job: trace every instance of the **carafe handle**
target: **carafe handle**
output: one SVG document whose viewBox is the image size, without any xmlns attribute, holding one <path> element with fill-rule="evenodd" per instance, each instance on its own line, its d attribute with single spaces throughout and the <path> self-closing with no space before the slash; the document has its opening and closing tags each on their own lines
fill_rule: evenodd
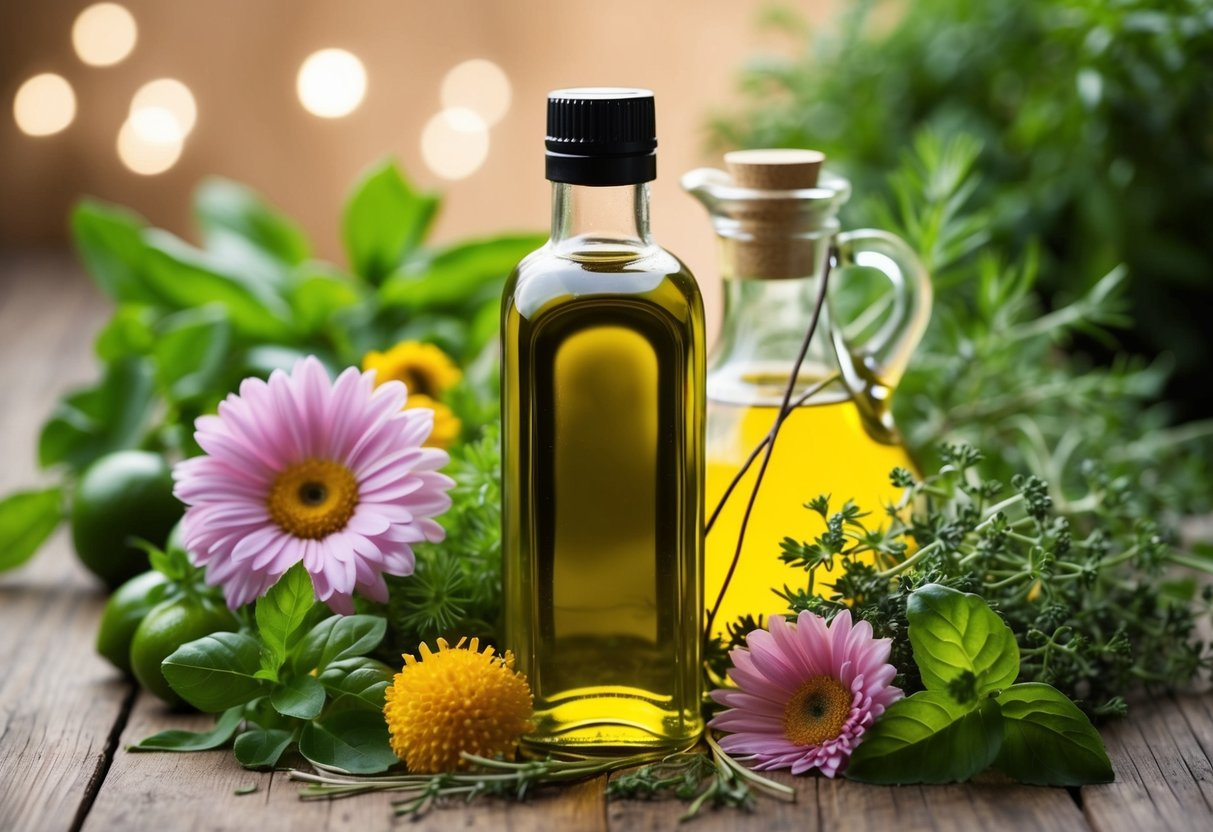
<svg viewBox="0 0 1213 832">
<path fill-rule="evenodd" d="M 892 286 L 892 309 L 878 332 L 862 344 L 843 344 L 839 333 L 835 332 L 836 348 L 847 351 L 862 361 L 867 371 L 887 387 L 892 388 L 899 382 L 929 322 L 933 291 L 927 270 L 917 255 L 902 239 L 890 233 L 870 228 L 838 233 L 835 239 L 839 268 L 856 266 L 874 269 L 887 277 Z"/>
</svg>

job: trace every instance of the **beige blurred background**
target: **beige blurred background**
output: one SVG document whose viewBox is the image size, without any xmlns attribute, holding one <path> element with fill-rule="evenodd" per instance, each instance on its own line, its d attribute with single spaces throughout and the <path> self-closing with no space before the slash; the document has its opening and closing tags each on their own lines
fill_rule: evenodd
<svg viewBox="0 0 1213 832">
<path fill-rule="evenodd" d="M 323 257 L 339 260 L 338 217 L 344 194 L 362 169 L 386 155 L 398 158 L 416 184 L 447 194 L 432 240 L 547 226 L 549 190 L 542 172 L 545 92 L 566 85 L 638 85 L 655 89 L 658 109 L 659 178 L 654 187 L 653 227 L 657 239 L 683 257 L 700 276 L 713 318 L 718 294 L 714 248 L 704 213 L 676 184 L 682 171 L 714 160 L 704 127 L 710 114 L 737 105 L 737 73 L 745 60 L 761 53 L 790 48 L 787 40 L 765 33 L 758 21 L 770 0 L 616 0 L 611 3 L 545 0 L 523 2 L 376 0 L 122 0 L 137 25 L 137 39 L 128 56 L 111 66 L 87 66 L 73 49 L 72 26 L 88 0 L 0 0 L 0 96 L 6 102 L 0 124 L 0 249 L 64 246 L 67 210 L 76 199 L 87 194 L 130 206 L 157 224 L 190 238 L 189 192 L 201 178 L 214 173 L 250 184 L 303 224 Z M 462 179 L 444 179 L 427 165 L 420 146 L 425 124 L 444 108 L 439 91 L 445 74 L 459 63 L 472 58 L 488 59 L 503 70 L 511 90 L 511 106 L 489 132 L 489 148 L 482 164 Z M 198 116 L 175 165 L 155 176 L 134 173 L 119 159 L 115 140 L 131 108 L 132 96 L 144 83 L 164 76 L 182 81 L 194 95 Z M 306 112 L 295 89 L 302 62 L 316 50 L 335 46 L 360 58 L 368 81 L 361 105 L 346 117 L 325 119 Z M 62 132 L 37 138 L 22 133 L 14 115 L 14 97 L 24 80 L 46 71 L 63 76 L 75 91 L 76 115 Z M 824 0 L 795 4 L 808 20 L 824 20 L 829 4 Z"/>
</svg>

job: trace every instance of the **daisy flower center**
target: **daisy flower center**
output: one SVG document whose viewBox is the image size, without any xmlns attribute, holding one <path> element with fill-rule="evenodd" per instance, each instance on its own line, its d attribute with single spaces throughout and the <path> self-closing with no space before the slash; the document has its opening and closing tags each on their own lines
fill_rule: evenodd
<svg viewBox="0 0 1213 832">
<path fill-rule="evenodd" d="M 829 675 L 815 675 L 806 680 L 789 700 L 785 708 L 783 727 L 786 738 L 796 746 L 815 746 L 839 736 L 845 726 L 851 710 L 852 696 L 839 680 Z"/>
<path fill-rule="evenodd" d="M 345 466 L 333 460 L 306 459 L 290 465 L 276 476 L 267 496 L 267 506 L 271 519 L 286 532 L 294 537 L 308 539 L 321 539 L 345 527 L 359 502 L 358 484 L 354 474 Z"/>
</svg>

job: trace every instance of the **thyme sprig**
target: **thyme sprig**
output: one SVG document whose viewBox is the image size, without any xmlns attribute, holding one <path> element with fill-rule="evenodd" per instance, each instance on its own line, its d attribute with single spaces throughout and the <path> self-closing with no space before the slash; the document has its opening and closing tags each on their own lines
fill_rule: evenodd
<svg viewBox="0 0 1213 832">
<path fill-rule="evenodd" d="M 613 778 L 606 793 L 615 797 L 652 796 L 669 790 L 690 804 L 682 820 L 693 818 L 710 799 L 715 806 L 752 807 L 754 790 L 784 800 L 795 800 L 795 790 L 752 772 L 731 759 L 709 734 L 706 739 L 710 752 L 689 749 L 658 757 L 651 752 L 602 758 L 569 760 L 550 759 L 518 762 L 487 758 L 467 753 L 460 755 L 474 767 L 464 772 L 378 776 L 361 776 L 289 769 L 290 779 L 308 784 L 299 791 L 303 800 L 335 799 L 376 792 L 400 792 L 402 797 L 393 801 L 395 815 L 419 817 L 447 800 L 460 799 L 469 802 L 484 795 L 523 800 L 537 787 L 573 782 L 625 769 L 636 769 Z"/>
</svg>

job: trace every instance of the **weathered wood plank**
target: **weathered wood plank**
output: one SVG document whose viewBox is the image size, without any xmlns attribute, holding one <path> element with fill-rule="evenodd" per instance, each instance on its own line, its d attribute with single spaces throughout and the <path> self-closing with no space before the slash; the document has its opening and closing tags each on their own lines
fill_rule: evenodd
<svg viewBox="0 0 1213 832">
<path fill-rule="evenodd" d="M 108 764 L 115 726 L 124 718 L 131 688 L 92 649 L 103 597 L 98 584 L 74 561 L 66 535 L 60 532 L 32 562 L 0 577 L 0 735 L 0 830 L 54 830 L 71 828 L 78 814 L 85 812 Z M 37 429 L 61 391 L 91 375 L 90 339 L 105 314 L 105 305 L 65 258 L 5 256 L 0 259 L 0 285 L 4 286 L 0 312 L 0 378 L 4 386 L 0 410 L 0 494 L 46 481 L 35 472 L 34 453 Z"/>
<path fill-rule="evenodd" d="M 1081 813 L 1066 790 L 1026 787 L 1011 783 L 977 783 L 943 786 L 878 787 L 838 780 L 832 781 L 822 779 L 818 787 L 823 829 L 845 827 L 856 829 L 950 830 L 997 829 L 1075 830 L 1087 828 Z"/>
<path fill-rule="evenodd" d="M 767 832 L 813 832 L 821 828 L 817 800 L 817 779 L 812 777 L 794 777 L 782 772 L 767 772 L 764 777 L 796 788 L 796 801 L 792 802 L 756 795 L 753 811 L 746 811 L 730 807 L 714 808 L 709 800 L 687 828 L 700 832 L 724 832 L 741 828 L 759 828 Z M 676 828 L 689 805 L 672 797 L 668 796 L 650 800 L 611 800 L 608 804 L 608 817 L 611 830 L 667 830 Z"/>
<path fill-rule="evenodd" d="M 1113 724 L 1103 731 L 1116 776 L 1116 783 L 1082 788 L 1083 810 L 1093 827 L 1101 832 L 1154 830 L 1206 830 L 1213 827 L 1213 810 L 1209 801 L 1211 772 L 1208 750 L 1213 743 L 1213 720 L 1209 719 L 1209 697 L 1161 697 L 1134 704 L 1129 718 Z M 1197 728 L 1203 733 L 1203 744 L 1196 732 Z"/>
<path fill-rule="evenodd" d="M 298 796 L 301 784 L 290 780 L 286 772 L 260 773 L 241 769 L 228 748 L 194 754 L 130 752 L 126 748 L 149 734 L 170 728 L 204 731 L 214 724 L 211 716 L 172 713 L 148 696 L 141 693 L 121 739 L 121 746 L 83 827 L 83 832 L 107 832 L 112 829 L 199 832 L 242 829 L 323 829 L 327 832 L 357 832 L 398 827 L 427 832 L 451 829 L 536 831 L 606 829 L 604 777 L 559 790 L 543 790 L 521 805 L 503 800 L 483 800 L 469 806 L 458 802 L 435 809 L 418 820 L 393 816 L 392 794 L 372 794 L 328 801 L 301 801 Z M 256 793 L 237 796 L 235 791 L 256 785 Z"/>
</svg>

